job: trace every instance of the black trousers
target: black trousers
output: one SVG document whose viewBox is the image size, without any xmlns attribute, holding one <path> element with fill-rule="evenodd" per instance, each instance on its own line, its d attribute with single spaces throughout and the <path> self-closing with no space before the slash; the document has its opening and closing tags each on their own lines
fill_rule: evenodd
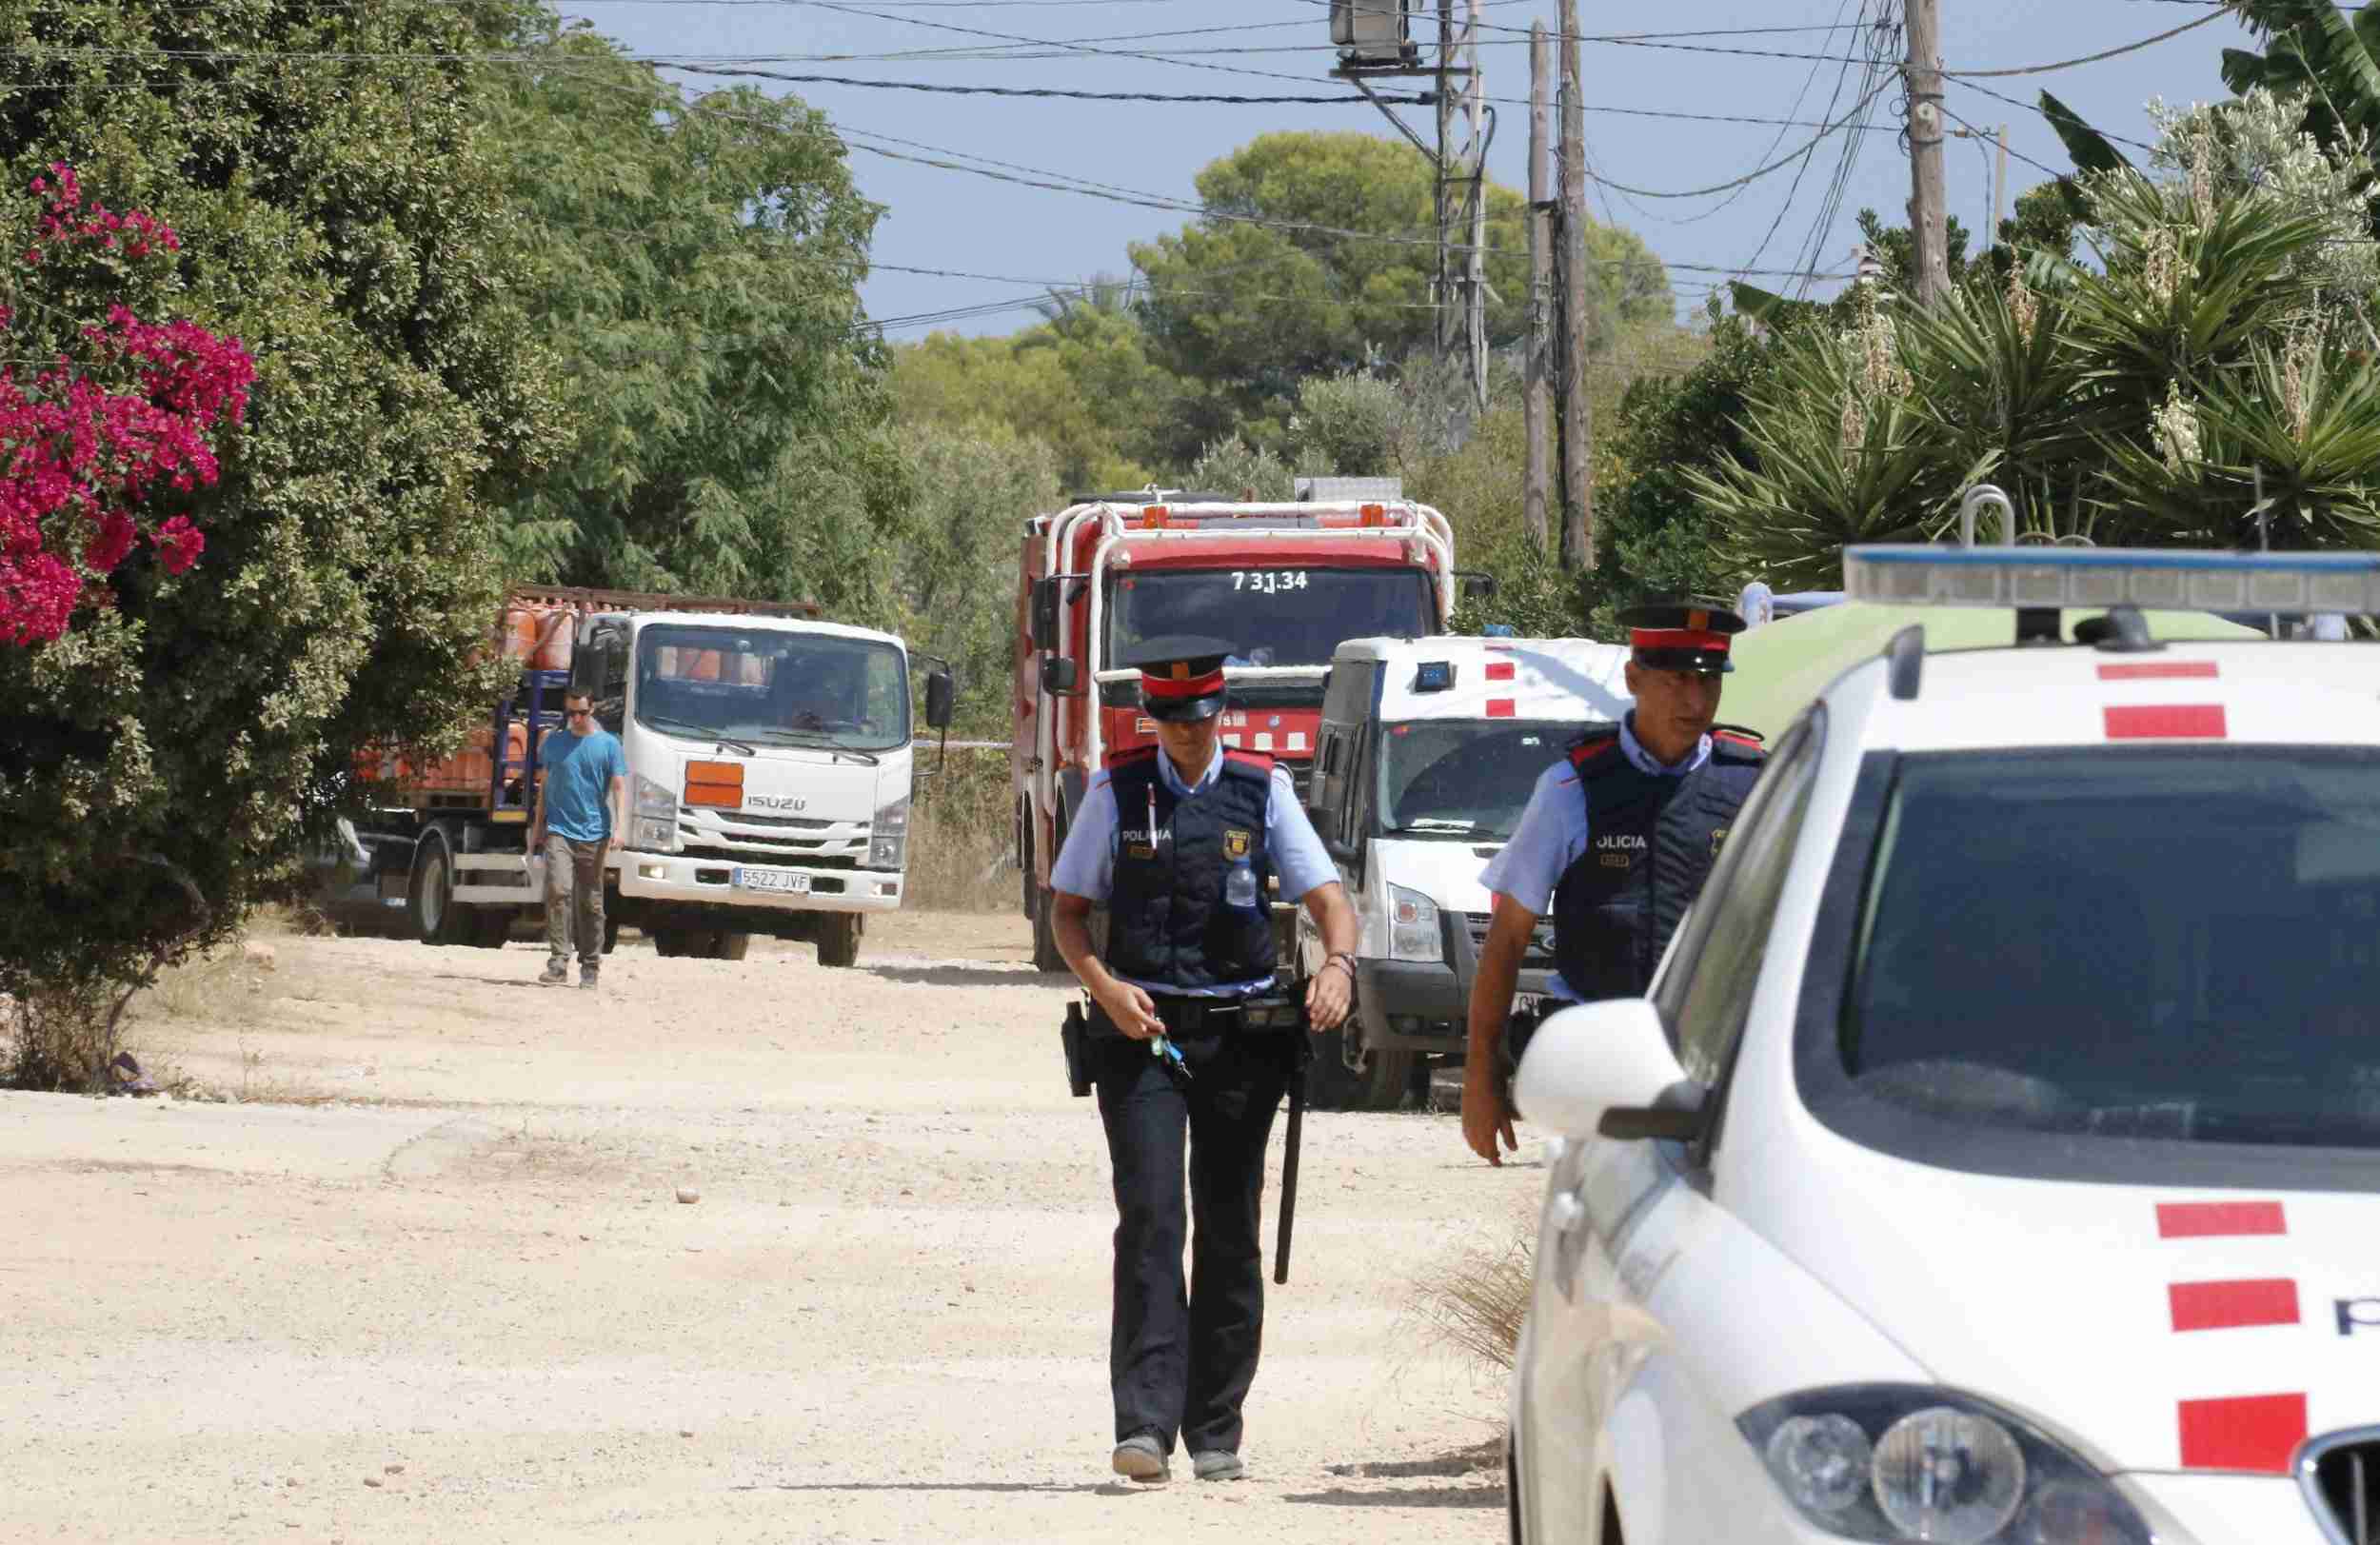
<svg viewBox="0 0 2380 1545">
<path fill-rule="evenodd" d="M 1224 1033 L 1173 1037 L 1193 1075 L 1184 1080 L 1151 1055 L 1148 1043 L 1106 1036 L 1091 1041 L 1091 1060 L 1110 1156 L 1117 1211 L 1110 1367 L 1117 1440 L 1147 1433 L 1170 1455 L 1178 1435 L 1189 1453 L 1240 1448 L 1242 1408 L 1259 1358 L 1264 1304 L 1260 1226 L 1264 1159 L 1270 1129 L 1295 1064 L 1295 1033 Z M 1185 1239 L 1191 1256 L 1186 1291 L 1183 1274 Z M 1183 1206 L 1187 1152 L 1188 1214 Z"/>
</svg>

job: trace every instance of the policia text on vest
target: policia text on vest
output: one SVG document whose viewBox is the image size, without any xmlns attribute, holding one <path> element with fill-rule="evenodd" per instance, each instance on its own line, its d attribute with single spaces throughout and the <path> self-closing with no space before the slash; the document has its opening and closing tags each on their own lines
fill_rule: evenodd
<svg viewBox="0 0 2380 1545">
<path fill-rule="evenodd" d="M 1090 998 L 1068 1035 L 1070 1077 L 1096 1091 L 1118 1201 L 1110 1355 L 1115 1472 L 1146 1482 L 1165 1480 L 1178 1439 L 1202 1480 L 1241 1476 L 1242 1406 L 1256 1373 L 1264 1305 L 1260 1233 L 1263 1159 L 1275 1113 L 1300 1080 L 1304 1025 L 1326 1031 L 1343 1022 L 1351 1000 L 1356 920 L 1285 773 L 1265 758 L 1223 749 L 1217 730 L 1227 694 L 1228 643 L 1200 637 L 1150 640 L 1124 662 L 1140 668 L 1142 710 L 1156 723 L 1159 745 L 1118 754 L 1087 789 L 1052 872 L 1054 939 Z M 1280 982 L 1270 909 L 1275 881 L 1311 913 L 1325 941 L 1328 961 L 1301 989 Z M 1107 945 L 1095 954 L 1086 922 L 1092 905 L 1110 905 Z M 1185 1241 L 1194 1266 L 1184 1283 Z"/>
<path fill-rule="evenodd" d="M 1716 724 L 1732 636 L 1745 627 L 1737 615 L 1708 603 L 1669 602 L 1630 608 L 1620 617 L 1632 629 L 1626 682 L 1636 703 L 1619 724 L 1599 726 L 1540 776 L 1512 839 L 1481 876 L 1494 903 L 1487 939 L 1479 949 L 1469 1006 L 1462 1113 L 1465 1143 L 1493 1165 L 1517 1146 L 1507 1074 L 1536 1022 L 1512 1020 L 1513 996 L 1522 956 L 1540 916 L 1553 913 L 1556 965 L 1547 1006 L 1645 993 L 1676 924 L 1700 889 L 1762 765 L 1758 738 Z"/>
</svg>

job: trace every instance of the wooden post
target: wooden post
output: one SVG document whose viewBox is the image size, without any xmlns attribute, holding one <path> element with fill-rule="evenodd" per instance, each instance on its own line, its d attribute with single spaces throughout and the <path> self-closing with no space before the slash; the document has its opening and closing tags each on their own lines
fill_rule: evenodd
<svg viewBox="0 0 2380 1545">
<path fill-rule="evenodd" d="M 1551 42 L 1541 20 L 1532 25 L 1528 211 L 1527 225 L 1530 259 L 1523 404 L 1525 450 L 1523 519 L 1526 535 L 1540 553 L 1548 551 L 1549 447 L 1548 443 L 1552 332 L 1549 314 L 1553 265 L 1549 101 L 1553 65 Z"/>
<path fill-rule="evenodd" d="M 1912 159 L 1913 193 L 1910 206 L 1914 259 L 1914 287 L 1919 303 L 1932 307 L 1948 293 L 1946 192 L 1939 39 L 1939 0 L 1907 0 L 1907 89 L 1910 106 L 1909 135 Z"/>
<path fill-rule="evenodd" d="M 2004 123 L 1997 128 L 1997 154 L 1993 182 L 1993 229 L 1985 245 L 1987 249 L 1999 240 L 1999 228 L 2005 218 L 2003 199 L 2008 177 L 2008 126 Z"/>
<path fill-rule="evenodd" d="M 1560 0 L 1561 59 L 1559 270 L 1563 299 L 1559 363 L 1563 518 L 1561 562 L 1565 569 L 1593 570 L 1596 562 L 1591 471 L 1594 428 L 1586 389 L 1587 327 L 1592 309 L 1585 260 L 1586 206 L 1582 97 L 1577 0 Z"/>
</svg>

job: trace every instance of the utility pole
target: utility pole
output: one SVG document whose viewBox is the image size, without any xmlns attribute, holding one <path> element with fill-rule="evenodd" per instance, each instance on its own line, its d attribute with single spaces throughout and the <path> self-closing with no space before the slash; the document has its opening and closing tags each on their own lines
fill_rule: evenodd
<svg viewBox="0 0 2380 1545">
<path fill-rule="evenodd" d="M 1464 295 L 1466 335 L 1474 400 L 1483 414 L 1488 402 L 1486 312 L 1486 269 L 1485 150 L 1483 81 L 1478 47 L 1481 0 L 1469 0 L 1463 48 L 1468 74 L 1465 83 L 1465 145 L 1461 162 L 1467 173 L 1466 193 L 1469 233 Z"/>
<path fill-rule="evenodd" d="M 2004 123 L 1997 128 L 1997 153 L 1993 188 L 1993 228 L 1985 247 L 1995 244 L 1999 238 L 1999 230 L 2004 219 L 2003 197 L 2008 176 L 2008 126 Z"/>
<path fill-rule="evenodd" d="M 1548 550 L 1548 411 L 1550 404 L 1551 329 L 1550 308 L 1554 252 L 1549 98 L 1554 66 L 1551 43 L 1541 20 L 1532 25 L 1528 203 L 1529 277 L 1523 405 L 1525 451 L 1523 518 L 1526 536 L 1540 553 Z"/>
<path fill-rule="evenodd" d="M 1452 0 L 1438 0 L 1439 44 L 1435 93 L 1436 128 L 1435 223 L 1438 240 L 1438 255 L 1432 293 L 1434 311 L 1436 354 L 1441 361 L 1452 354 L 1459 323 L 1454 306 L 1457 282 L 1452 236 L 1458 218 L 1456 187 L 1448 153 L 1454 140 L 1458 100 L 1452 87 L 1456 69 L 1457 41 Z"/>
<path fill-rule="evenodd" d="M 1907 130 L 1912 160 L 1913 194 L 1909 208 L 1914 252 L 1914 289 L 1920 304 L 1932 306 L 1948 294 L 1947 219 L 1939 38 L 1939 0 L 1906 0 L 1907 46 L 1906 84 L 1911 111 Z"/>
<path fill-rule="evenodd" d="M 1436 196 L 1438 259 L 1434 290 L 1437 353 L 1442 361 L 1461 354 L 1477 405 L 1484 409 L 1486 399 L 1484 139 L 1482 81 L 1477 50 L 1479 0 L 1464 0 L 1464 13 L 1458 22 L 1454 0 L 1438 0 L 1439 38 L 1436 98 L 1438 137 Z"/>
<path fill-rule="evenodd" d="M 1560 419 L 1562 527 L 1559 557 L 1564 569 L 1592 570 L 1596 562 L 1590 468 L 1593 449 L 1591 410 L 1586 391 L 1587 326 L 1591 308 L 1588 297 L 1584 243 L 1586 225 L 1583 112 L 1577 0 L 1560 0 L 1561 54 L 1559 266 L 1561 297 L 1557 398 Z"/>
</svg>

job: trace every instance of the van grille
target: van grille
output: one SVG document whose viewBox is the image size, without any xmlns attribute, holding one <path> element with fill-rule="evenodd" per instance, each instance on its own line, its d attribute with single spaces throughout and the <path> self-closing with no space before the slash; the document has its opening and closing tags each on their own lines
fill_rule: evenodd
<svg viewBox="0 0 2380 1545">
<path fill-rule="evenodd" d="M 2301 1452 L 2298 1461 L 2299 1485 L 2333 1545 L 2380 1545 L 2380 1429 L 2365 1428 L 2311 1440 Z"/>
<path fill-rule="evenodd" d="M 1523 970 L 1553 970 L 1555 965 L 1553 919 L 1540 918 L 1534 928 L 1531 941 L 1520 962 Z M 1468 927 L 1475 957 L 1483 950 L 1490 929 L 1491 914 L 1467 913 L 1462 915 Z"/>
</svg>

